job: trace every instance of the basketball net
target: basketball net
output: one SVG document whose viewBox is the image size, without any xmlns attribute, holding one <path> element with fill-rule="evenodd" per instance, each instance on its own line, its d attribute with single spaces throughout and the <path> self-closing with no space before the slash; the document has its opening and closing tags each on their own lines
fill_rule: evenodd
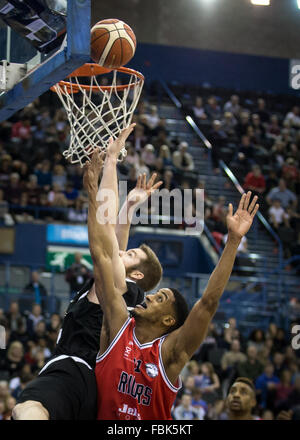
<svg viewBox="0 0 300 440">
<path fill-rule="evenodd" d="M 110 138 L 116 139 L 122 130 L 130 125 L 133 114 L 140 97 L 144 82 L 144 78 L 142 74 L 131 69 L 123 67 L 112 71 L 112 81 L 110 85 L 103 85 L 97 77 L 111 71 L 94 64 L 86 64 L 70 74 L 67 81 L 61 81 L 50 89 L 57 93 L 66 111 L 70 125 L 70 143 L 68 149 L 62 153 L 71 163 L 80 163 L 81 168 L 86 160 L 90 160 L 91 155 L 94 151 L 105 152 Z M 129 79 L 126 85 L 121 85 L 118 81 L 118 71 L 127 74 Z M 127 153 L 124 146 L 118 159 L 123 160 Z M 82 85 L 81 77 L 86 77 Z"/>
</svg>

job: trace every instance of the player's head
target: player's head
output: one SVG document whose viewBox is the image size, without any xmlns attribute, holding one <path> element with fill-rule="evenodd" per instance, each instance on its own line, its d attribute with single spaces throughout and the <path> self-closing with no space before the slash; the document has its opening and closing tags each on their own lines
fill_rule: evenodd
<svg viewBox="0 0 300 440">
<path fill-rule="evenodd" d="M 157 327 L 157 329 L 161 329 L 162 334 L 171 332 L 182 326 L 188 315 L 188 306 L 186 301 L 182 294 L 178 290 L 169 288 L 162 288 L 155 293 L 147 295 L 144 302 L 136 307 L 132 312 L 137 322 L 141 322 L 147 325 Z"/>
<path fill-rule="evenodd" d="M 126 251 L 120 251 L 120 256 L 124 264 L 126 272 L 126 275 L 136 282 L 145 292 L 149 291 L 155 288 L 160 281 L 162 276 L 162 267 L 156 255 L 149 246 L 143 244 L 138 248 L 130 249 Z"/>
<path fill-rule="evenodd" d="M 250 417 L 253 409 L 256 405 L 256 399 L 255 388 L 252 381 L 248 378 L 244 377 L 238 377 L 230 388 L 226 401 L 226 403 L 229 413 L 230 418 L 243 418 Z"/>
</svg>

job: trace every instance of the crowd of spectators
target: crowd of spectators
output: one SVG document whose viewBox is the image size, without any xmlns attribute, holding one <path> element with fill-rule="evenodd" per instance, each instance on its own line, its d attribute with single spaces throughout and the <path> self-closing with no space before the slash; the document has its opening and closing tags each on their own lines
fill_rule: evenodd
<svg viewBox="0 0 300 440">
<path fill-rule="evenodd" d="M 225 402 L 229 388 L 236 377 L 246 377 L 255 382 L 257 405 L 253 413 L 255 418 L 274 419 L 282 411 L 294 410 L 300 403 L 300 352 L 292 349 L 290 341 L 286 339 L 285 332 L 272 323 L 266 332 L 256 328 L 246 340 L 240 332 L 235 318 L 230 318 L 222 328 L 211 322 L 206 339 L 191 360 L 182 371 L 181 376 L 183 385 L 173 406 L 172 415 L 175 420 L 224 420 L 228 418 Z M 26 313 L 22 313 L 17 301 L 13 301 L 6 313 L 0 309 L 0 325 L 6 326 L 6 338 L 7 350 L 0 350 L 0 420 L 9 420 L 12 409 L 20 392 L 38 373 L 52 355 L 62 321 L 61 315 L 55 313 L 50 316 L 44 312 L 41 305 L 33 302 L 31 309 Z"/>
<path fill-rule="evenodd" d="M 219 160 L 224 158 L 245 188 L 260 196 L 260 210 L 270 223 L 283 242 L 286 259 L 300 252 L 300 210 L 299 206 L 300 180 L 299 164 L 300 156 L 300 109 L 296 106 L 285 113 L 273 110 L 263 98 L 258 98 L 257 102 L 245 99 L 241 102 L 240 97 L 236 94 L 227 99 L 219 96 L 197 97 L 189 110 L 197 123 L 212 144 L 212 162 L 215 174 L 220 173 Z M 47 104 L 46 94 L 0 125 L 0 218 L 8 224 L 15 222 L 34 221 L 85 223 L 87 219 L 87 198 L 82 186 L 82 169 L 80 165 L 68 164 L 62 154 L 69 142 L 70 129 L 66 114 L 62 108 L 51 105 L 51 112 Z M 128 191 L 134 187 L 139 174 L 144 173 L 148 176 L 154 171 L 158 174 L 157 179 L 164 180 L 161 189 L 206 188 L 206 183 L 198 173 L 187 142 L 170 132 L 165 118 L 160 117 L 157 105 L 141 100 L 133 117 L 136 127 L 127 143 L 127 157 L 118 166 L 119 178 L 127 182 Z M 218 244 L 223 244 L 226 230 L 227 201 L 221 196 L 217 201 L 205 190 L 205 222 Z M 148 210 L 153 214 L 161 213 Z"/>
<path fill-rule="evenodd" d="M 300 236 L 300 170 L 300 107 L 295 105 L 287 110 L 282 105 L 279 111 L 262 98 L 241 100 L 238 94 L 233 94 L 228 100 L 223 96 L 209 96 L 206 100 L 198 95 L 189 110 L 212 145 L 212 163 L 216 174 L 220 173 L 219 160 L 223 159 L 230 167 L 244 188 L 251 191 L 259 196 L 260 210 L 270 223 L 283 242 L 285 257 L 288 258 L 299 252 Z M 222 234 L 225 226 L 218 223 L 216 231 Z M 214 220 L 214 213 L 207 212 L 207 217 Z"/>
<path fill-rule="evenodd" d="M 253 381 L 256 391 L 257 404 L 253 412 L 254 419 L 273 420 L 283 411 L 294 411 L 300 404 L 300 357 L 298 352 L 293 349 L 283 330 L 272 323 L 266 332 L 255 328 L 246 340 L 239 331 L 236 318 L 230 318 L 223 329 L 211 323 L 207 336 L 200 348 L 181 373 L 183 386 L 178 395 L 173 410 L 173 418 L 180 420 L 188 419 L 209 420 L 228 420 L 228 415 L 225 402 L 230 386 L 237 377 L 245 377 Z"/>
</svg>

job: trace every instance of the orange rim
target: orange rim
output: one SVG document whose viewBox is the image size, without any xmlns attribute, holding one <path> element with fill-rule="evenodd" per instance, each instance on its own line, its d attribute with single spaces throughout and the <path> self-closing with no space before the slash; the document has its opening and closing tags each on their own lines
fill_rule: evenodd
<svg viewBox="0 0 300 440">
<path fill-rule="evenodd" d="M 67 78 L 78 77 L 87 77 L 97 75 L 101 75 L 112 72 L 113 70 L 130 75 L 134 75 L 138 78 L 138 82 L 133 82 L 132 84 L 120 85 L 113 87 L 117 90 L 120 91 L 124 90 L 128 88 L 134 88 L 139 81 L 144 81 L 144 75 L 141 73 L 132 69 L 126 67 L 122 67 L 115 69 L 108 69 L 101 66 L 97 64 L 91 63 L 87 63 L 80 67 L 70 74 Z M 108 91 L 111 90 L 112 86 L 94 86 L 79 84 L 75 84 L 69 81 L 59 81 L 56 85 L 51 87 L 50 89 L 57 93 L 56 87 L 59 86 L 63 92 L 72 93 L 77 93 L 81 88 L 85 90 L 92 90 L 96 92 L 99 91 L 99 88 L 104 91 Z"/>
</svg>

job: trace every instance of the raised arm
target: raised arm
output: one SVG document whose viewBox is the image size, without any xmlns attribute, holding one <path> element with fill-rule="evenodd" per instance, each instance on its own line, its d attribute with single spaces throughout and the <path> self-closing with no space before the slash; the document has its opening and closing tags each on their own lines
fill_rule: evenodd
<svg viewBox="0 0 300 440">
<path fill-rule="evenodd" d="M 133 127 L 131 126 L 124 130 L 116 141 L 110 143 L 106 153 L 106 157 L 100 187 L 100 194 L 98 194 L 98 181 L 102 165 L 102 158 L 98 153 L 94 153 L 90 162 L 86 163 L 84 171 L 84 186 L 88 194 L 89 201 L 88 216 L 88 233 L 90 250 L 94 265 L 95 288 L 96 294 L 109 324 L 109 335 L 112 339 L 120 328 L 128 316 L 127 308 L 121 293 L 126 292 L 120 290 L 115 278 L 116 269 L 116 265 L 120 264 L 117 270 L 120 274 L 126 286 L 125 277 L 125 268 L 120 261 L 118 244 L 115 233 L 114 214 L 107 206 L 107 199 L 114 196 L 114 189 L 109 182 L 112 177 L 113 171 L 116 165 L 118 155 Z M 105 192 L 109 189 L 109 193 Z"/>
<path fill-rule="evenodd" d="M 163 360 L 168 377 L 172 382 L 176 380 L 182 368 L 191 357 L 203 341 L 206 335 L 208 327 L 217 309 L 219 301 L 227 284 L 231 274 L 237 251 L 240 242 L 243 236 L 247 233 L 251 226 L 255 215 L 259 207 L 256 203 L 257 197 L 256 195 L 250 204 L 251 191 L 242 196 L 238 209 L 234 215 L 232 204 L 229 205 L 229 211 L 227 216 L 228 238 L 224 250 L 218 263 L 211 276 L 201 299 L 194 305 L 183 326 L 171 333 L 166 339 L 162 348 Z"/>
<path fill-rule="evenodd" d="M 161 186 L 163 182 L 161 181 L 154 183 L 157 176 L 154 172 L 147 183 L 146 177 L 145 173 L 138 177 L 136 187 L 130 191 L 120 211 L 117 221 L 116 230 L 116 234 L 119 245 L 120 250 L 125 251 L 127 248 L 131 223 L 134 213 L 139 206 L 144 203 L 153 192 Z"/>
</svg>

